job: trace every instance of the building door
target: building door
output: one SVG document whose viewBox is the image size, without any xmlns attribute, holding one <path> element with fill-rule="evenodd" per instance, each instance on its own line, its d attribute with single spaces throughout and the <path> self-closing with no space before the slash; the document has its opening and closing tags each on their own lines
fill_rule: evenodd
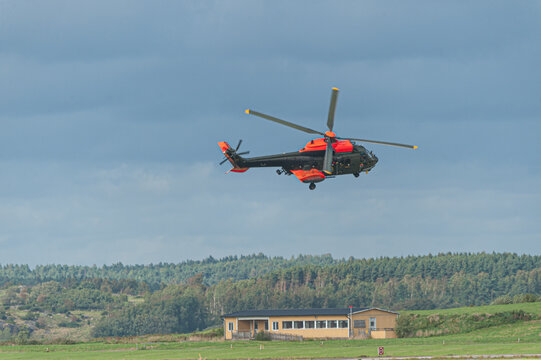
<svg viewBox="0 0 541 360">
<path fill-rule="evenodd" d="M 376 326 L 376 318 L 374 317 L 370 317 L 369 322 L 369 328 L 371 331 L 375 331 L 377 327 Z"/>
</svg>

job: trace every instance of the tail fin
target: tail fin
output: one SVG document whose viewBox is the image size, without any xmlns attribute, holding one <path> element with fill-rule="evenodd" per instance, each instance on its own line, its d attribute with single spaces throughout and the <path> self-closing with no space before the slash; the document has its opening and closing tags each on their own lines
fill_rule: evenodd
<svg viewBox="0 0 541 360">
<path fill-rule="evenodd" d="M 224 155 L 231 164 L 232 164 L 233 168 L 228 171 L 230 171 L 240 173 L 247 171 L 250 168 L 243 168 L 239 167 L 238 163 L 237 163 L 240 158 L 240 156 L 236 154 L 236 152 L 227 142 L 223 141 L 218 143 Z"/>
</svg>

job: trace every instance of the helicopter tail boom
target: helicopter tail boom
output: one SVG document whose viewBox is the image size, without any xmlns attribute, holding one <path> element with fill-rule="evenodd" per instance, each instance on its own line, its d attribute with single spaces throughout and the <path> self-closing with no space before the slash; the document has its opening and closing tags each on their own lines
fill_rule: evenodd
<svg viewBox="0 0 541 360">
<path fill-rule="evenodd" d="M 233 168 L 228 171 L 229 172 L 230 171 L 240 173 L 245 172 L 250 168 L 246 167 L 242 168 L 244 167 L 239 166 L 239 162 L 242 158 L 237 154 L 236 149 L 233 149 L 227 142 L 223 141 L 224 142 L 219 142 L 218 144 L 224 155 L 226 159 L 230 162 L 233 167 Z M 240 146 L 240 141 L 239 144 Z"/>
</svg>

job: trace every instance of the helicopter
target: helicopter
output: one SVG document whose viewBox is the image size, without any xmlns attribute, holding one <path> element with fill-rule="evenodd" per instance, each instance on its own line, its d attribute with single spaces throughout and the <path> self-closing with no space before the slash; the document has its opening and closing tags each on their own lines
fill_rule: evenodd
<svg viewBox="0 0 541 360">
<path fill-rule="evenodd" d="M 218 143 L 225 157 L 219 165 L 229 161 L 233 168 L 226 172 L 244 173 L 250 168 L 261 167 L 280 167 L 276 171 L 278 175 L 294 175 L 303 183 L 309 183 L 309 190 L 314 190 L 317 183 L 336 176 L 350 174 L 358 178 L 361 172 L 367 173 L 374 168 L 378 160 L 375 154 L 354 141 L 414 149 L 418 146 L 391 142 L 352 138 L 338 137 L 333 131 L 335 113 L 339 89 L 333 86 L 327 122 L 328 131 L 322 132 L 318 131 L 249 109 L 245 110 L 245 113 L 278 123 L 304 132 L 323 136 L 323 138 L 314 139 L 309 142 L 299 151 L 280 154 L 248 158 L 242 156 L 250 153 L 247 151 L 238 153 L 242 140 L 242 138 L 234 150 L 225 140 Z"/>
</svg>

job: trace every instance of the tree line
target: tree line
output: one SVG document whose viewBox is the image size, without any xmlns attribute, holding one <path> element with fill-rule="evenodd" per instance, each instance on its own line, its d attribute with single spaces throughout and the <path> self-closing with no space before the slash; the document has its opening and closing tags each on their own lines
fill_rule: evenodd
<svg viewBox="0 0 541 360">
<path fill-rule="evenodd" d="M 302 255 L 288 259 L 281 257 L 270 257 L 260 253 L 246 256 L 228 256 L 217 260 L 211 256 L 203 260 L 196 261 L 190 260 L 179 263 L 163 263 L 143 265 L 125 265 L 121 263 L 99 266 L 65 265 L 53 264 L 36 266 L 32 269 L 29 265 L 9 264 L 0 265 L 0 286 L 11 285 L 34 285 L 49 281 L 55 281 L 59 282 L 90 279 L 132 280 L 146 283 L 151 290 L 156 290 L 162 288 L 164 284 L 181 283 L 198 274 L 202 274 L 204 283 L 208 285 L 215 284 L 226 279 L 239 280 L 252 278 L 261 276 L 274 270 L 303 265 L 311 265 L 324 266 L 336 264 L 345 260 L 334 260 L 330 254 L 320 256 Z"/>
</svg>

